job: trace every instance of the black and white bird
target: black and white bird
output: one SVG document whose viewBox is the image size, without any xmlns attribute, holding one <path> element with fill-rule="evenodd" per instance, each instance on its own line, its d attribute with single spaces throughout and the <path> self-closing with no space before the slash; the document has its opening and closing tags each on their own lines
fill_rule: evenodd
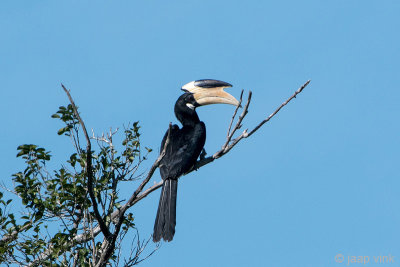
<svg viewBox="0 0 400 267">
<path fill-rule="evenodd" d="M 174 237 L 176 221 L 176 206 L 178 178 L 188 172 L 193 167 L 203 148 L 206 140 L 206 129 L 205 125 L 199 118 L 196 112 L 196 108 L 202 106 L 210 104 L 230 104 L 235 106 L 239 106 L 239 101 L 223 90 L 233 86 L 228 83 L 216 80 L 205 79 L 190 82 L 182 87 L 183 93 L 176 102 L 174 109 L 176 118 L 181 122 L 182 128 L 175 124 L 170 128 L 169 143 L 166 148 L 166 152 L 160 163 L 160 171 L 163 183 L 160 199 L 154 226 L 153 241 L 158 243 L 162 238 L 166 241 L 171 241 Z M 168 129 L 161 143 L 161 150 L 163 150 L 168 134 Z"/>
</svg>

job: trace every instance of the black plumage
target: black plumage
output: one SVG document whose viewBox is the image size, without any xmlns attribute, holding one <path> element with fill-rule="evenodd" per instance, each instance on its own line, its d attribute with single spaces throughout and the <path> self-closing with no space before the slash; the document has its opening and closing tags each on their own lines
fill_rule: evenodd
<svg viewBox="0 0 400 267">
<path fill-rule="evenodd" d="M 178 178 L 192 169 L 204 146 L 206 138 L 206 129 L 205 124 L 201 122 L 196 112 L 196 108 L 200 106 L 212 104 L 228 104 L 236 106 L 240 105 L 239 101 L 222 89 L 230 87 L 233 85 L 222 81 L 206 79 L 194 81 L 184 85 L 182 89 L 185 93 L 179 97 L 175 104 L 175 115 L 182 125 L 182 129 L 177 125 L 173 125 L 170 130 L 169 138 L 169 142 L 166 148 L 166 152 L 160 163 L 159 167 L 162 179 L 164 180 L 154 227 L 153 241 L 157 242 L 163 239 L 170 242 L 174 237 L 176 221 L 176 209 Z M 168 135 L 168 130 L 165 134 L 161 144 L 162 151 Z"/>
<path fill-rule="evenodd" d="M 178 178 L 187 172 L 192 168 L 200 154 L 204 146 L 206 138 L 206 131 L 205 124 L 200 121 L 195 109 L 198 105 L 194 98 L 192 93 L 184 93 L 177 101 L 175 105 L 175 114 L 177 118 L 182 124 L 182 128 L 179 128 L 178 125 L 173 125 L 171 128 L 169 144 L 166 149 L 166 153 L 160 163 L 160 170 L 161 176 L 164 181 L 155 222 L 153 237 L 154 242 L 158 242 L 162 238 L 166 241 L 172 241 L 175 232 L 176 218 L 176 206 Z M 168 133 L 167 129 L 161 144 L 161 150 L 163 149 Z"/>
</svg>

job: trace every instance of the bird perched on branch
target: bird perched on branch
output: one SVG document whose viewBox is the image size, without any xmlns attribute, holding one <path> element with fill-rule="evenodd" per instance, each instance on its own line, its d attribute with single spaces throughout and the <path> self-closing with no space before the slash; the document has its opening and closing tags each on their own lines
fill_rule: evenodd
<svg viewBox="0 0 400 267">
<path fill-rule="evenodd" d="M 162 238 L 166 241 L 172 241 L 175 232 L 177 188 L 178 178 L 192 169 L 204 146 L 206 138 L 206 129 L 205 125 L 199 118 L 196 112 L 196 108 L 204 105 L 224 103 L 238 106 L 240 102 L 231 95 L 222 89 L 233 86 L 228 83 L 216 80 L 205 79 L 189 82 L 181 88 L 185 93 L 180 96 L 176 102 L 174 110 L 176 118 L 182 123 L 182 129 L 177 125 L 173 125 L 165 134 L 161 144 L 161 152 L 164 148 L 164 145 L 169 138 L 165 151 L 165 154 L 161 161 L 159 166 L 163 184 L 157 213 L 155 221 L 153 237 L 153 242 L 159 242 Z"/>
</svg>

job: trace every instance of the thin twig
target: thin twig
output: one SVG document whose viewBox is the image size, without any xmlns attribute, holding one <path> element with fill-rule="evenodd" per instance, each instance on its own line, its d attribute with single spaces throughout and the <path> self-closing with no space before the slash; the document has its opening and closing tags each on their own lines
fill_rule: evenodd
<svg viewBox="0 0 400 267">
<path fill-rule="evenodd" d="M 148 174 L 147 176 L 136 190 L 132 195 L 126 204 L 120 209 L 124 211 L 124 212 L 130 207 L 134 204 L 131 204 L 134 202 L 136 198 L 143 189 L 144 187 L 149 181 L 162 160 L 166 153 L 166 150 L 170 142 L 170 136 L 172 127 L 172 123 L 170 123 L 169 126 L 167 137 L 162 151 L 159 156 L 150 169 Z"/>
<path fill-rule="evenodd" d="M 171 126 L 170 126 L 167 139 L 162 152 L 152 166 L 145 179 L 123 207 L 114 211 L 110 216 L 111 220 L 119 220 L 120 216 L 123 215 L 126 210 L 131 207 L 151 193 L 161 187 L 163 183 L 162 181 L 155 184 L 142 192 L 145 185 L 149 182 L 165 153 L 166 148 L 169 142 L 169 138 Z M 241 140 L 251 135 L 278 113 L 282 107 L 289 103 L 294 98 L 310 83 L 310 80 L 304 84 L 287 100 L 270 115 L 252 130 L 248 134 L 247 130 L 243 131 L 242 134 L 237 137 L 228 145 L 215 153 L 211 156 L 197 161 L 194 168 L 187 173 L 189 173 L 212 162 L 216 159 L 226 154 Z M 102 231 L 98 225 L 92 231 L 83 233 L 74 237 L 66 246 L 67 247 L 86 242 L 97 236 Z M 41 261 L 48 260 L 53 250 L 52 246 L 49 249 L 40 254 L 40 256 L 32 261 L 29 266 L 37 265 Z M 248 98 L 246 106 L 251 102 Z M 242 120 L 243 120 L 245 115 L 244 113 Z"/>
<path fill-rule="evenodd" d="M 115 229 L 110 242 L 107 242 L 106 249 L 102 253 L 101 257 L 99 261 L 96 265 L 96 267 L 104 266 L 107 262 L 110 257 L 111 257 L 115 247 L 115 243 L 121 228 L 122 224 L 124 220 L 124 215 L 126 211 L 129 207 L 133 205 L 132 203 L 134 202 L 136 198 L 143 189 L 146 184 L 148 183 L 154 172 L 158 167 L 165 154 L 170 141 L 170 137 L 172 126 L 170 122 L 166 141 L 162 151 L 157 159 L 154 163 L 149 172 L 147 176 L 142 182 L 132 195 L 126 204 L 119 209 L 119 214 L 117 219 L 117 223 L 115 225 Z"/>
<path fill-rule="evenodd" d="M 231 140 L 236 131 L 242 127 L 242 122 L 246 115 L 247 115 L 249 106 L 251 101 L 252 93 L 253 92 L 249 91 L 248 98 L 245 107 L 244 107 L 242 112 L 238 119 L 238 120 L 234 128 L 229 136 L 227 141 L 223 147 L 225 147 L 226 148 L 228 144 Z"/>
<path fill-rule="evenodd" d="M 244 129 L 243 133 L 233 140 L 231 144 L 225 145 L 218 151 L 211 156 L 203 159 L 196 162 L 195 166 L 187 173 L 185 175 L 206 165 L 221 157 L 229 152 L 238 142 L 244 138 L 246 138 L 258 130 L 261 126 L 267 122 L 279 112 L 281 108 L 291 101 L 294 98 L 311 82 L 309 80 L 304 84 L 289 98 L 269 116 L 263 121 L 258 125 L 249 133 Z M 132 204 L 133 205 L 140 201 L 148 195 L 162 186 L 163 181 L 155 184 L 149 188 L 139 195 Z M 250 90 L 246 104 L 242 113 L 234 129 L 231 134 L 235 132 L 236 130 L 240 128 L 239 126 L 248 112 L 248 108 L 251 100 L 252 95 Z"/>
<path fill-rule="evenodd" d="M 234 113 L 231 120 L 227 133 L 227 139 L 226 143 L 229 143 L 230 139 L 229 136 L 230 138 L 230 133 L 231 127 L 236 116 L 238 110 L 241 106 L 243 94 L 244 90 L 242 90 L 240 96 L 240 98 L 239 103 L 235 109 Z"/>
<path fill-rule="evenodd" d="M 75 114 L 78 119 L 84 133 L 87 143 L 86 152 L 87 158 L 86 162 L 88 183 L 87 183 L 89 195 L 91 199 L 93 207 L 95 217 L 99 224 L 101 231 L 108 240 L 110 238 L 111 234 L 109 230 L 99 212 L 97 202 L 94 194 L 93 185 L 93 178 L 92 163 L 91 142 L 84 123 L 78 112 L 77 108 L 70 94 L 69 89 L 68 91 L 62 83 L 61 85 L 68 97 L 73 108 Z"/>
<path fill-rule="evenodd" d="M 297 95 L 302 92 L 302 90 L 312 81 L 310 80 L 309 80 L 301 86 L 294 94 L 283 103 L 282 103 L 280 107 L 279 107 L 270 115 L 264 120 L 260 123 L 252 130 L 249 132 L 247 137 L 250 136 L 259 129 L 262 125 L 266 123 L 273 117 L 286 105 L 294 98 L 296 98 Z"/>
</svg>

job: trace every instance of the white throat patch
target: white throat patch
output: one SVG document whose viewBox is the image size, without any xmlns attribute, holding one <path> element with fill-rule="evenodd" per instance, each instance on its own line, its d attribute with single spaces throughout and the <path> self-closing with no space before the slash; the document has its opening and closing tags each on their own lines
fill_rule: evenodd
<svg viewBox="0 0 400 267">
<path fill-rule="evenodd" d="M 195 106 L 193 104 L 189 103 L 187 103 L 186 106 L 191 109 L 194 110 L 195 108 Z"/>
</svg>

